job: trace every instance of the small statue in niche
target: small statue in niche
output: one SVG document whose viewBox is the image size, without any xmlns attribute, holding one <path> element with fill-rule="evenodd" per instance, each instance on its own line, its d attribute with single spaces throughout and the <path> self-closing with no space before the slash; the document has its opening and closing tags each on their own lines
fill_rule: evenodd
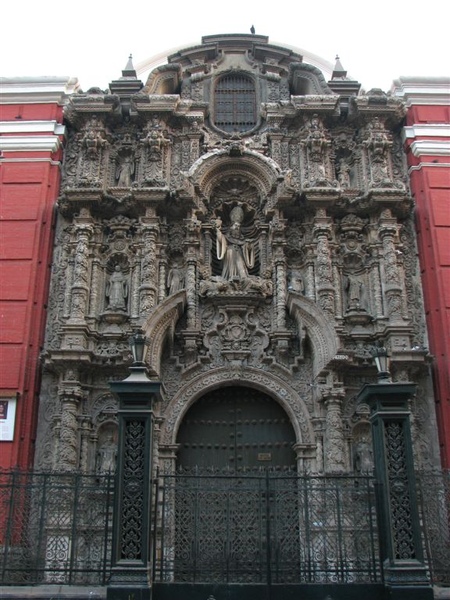
<svg viewBox="0 0 450 600">
<path fill-rule="evenodd" d="M 302 277 L 297 271 L 291 271 L 289 275 L 288 288 L 289 291 L 293 291 L 299 293 L 304 293 L 304 285 Z"/>
<path fill-rule="evenodd" d="M 374 467 L 372 446 L 364 436 L 356 445 L 354 455 L 354 470 L 359 473 L 364 474 L 372 474 Z"/>
<path fill-rule="evenodd" d="M 104 441 L 101 445 L 98 451 L 97 456 L 97 473 L 101 474 L 114 473 L 116 468 L 117 452 L 117 446 L 114 440 L 112 432 L 109 432 Z"/>
<path fill-rule="evenodd" d="M 126 301 L 128 293 L 128 288 L 127 279 L 122 272 L 120 265 L 116 265 L 113 272 L 110 277 L 106 287 L 106 296 L 108 300 L 108 308 L 111 310 L 126 310 Z"/>
<path fill-rule="evenodd" d="M 350 167 L 345 159 L 340 159 L 338 169 L 338 179 L 339 183 L 342 188 L 351 188 L 350 171 Z"/>
<path fill-rule="evenodd" d="M 365 287 L 361 277 L 350 274 L 344 278 L 344 288 L 347 295 L 347 311 L 358 311 L 365 310 L 365 298 L 364 300 L 365 292 Z"/>
<path fill-rule="evenodd" d="M 244 218 L 244 210 L 239 206 L 235 206 L 231 211 L 230 216 L 231 224 L 226 234 L 222 233 L 220 218 L 216 222 L 216 249 L 218 259 L 222 261 L 222 278 L 229 281 L 236 279 L 245 279 L 249 277 L 249 269 L 253 268 L 255 263 L 255 256 L 253 242 L 245 239 L 241 229 Z"/>
<path fill-rule="evenodd" d="M 135 171 L 135 165 L 133 157 L 131 154 L 124 154 L 121 158 L 117 166 L 115 175 L 117 182 L 117 187 L 130 187 L 132 183 L 132 179 Z"/>
<path fill-rule="evenodd" d="M 185 271 L 183 267 L 176 262 L 172 267 L 169 272 L 167 279 L 167 287 L 169 291 L 169 295 L 174 294 L 184 288 Z"/>
</svg>

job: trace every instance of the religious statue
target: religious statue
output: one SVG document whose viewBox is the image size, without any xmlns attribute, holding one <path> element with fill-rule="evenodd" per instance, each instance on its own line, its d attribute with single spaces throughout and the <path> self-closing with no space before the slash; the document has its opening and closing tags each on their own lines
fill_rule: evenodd
<svg viewBox="0 0 450 600">
<path fill-rule="evenodd" d="M 220 220 L 216 220 L 216 249 L 218 259 L 223 261 L 222 266 L 222 278 L 229 281 L 236 279 L 244 279 L 249 277 L 248 269 L 254 268 L 255 260 L 255 256 L 253 242 L 245 239 L 242 233 L 241 229 L 244 218 L 244 210 L 239 206 L 235 206 L 231 211 L 230 216 L 231 224 L 226 234 L 222 233 Z"/>
<path fill-rule="evenodd" d="M 356 472 L 363 474 L 368 474 L 372 473 L 374 468 L 373 455 L 371 444 L 364 437 L 356 446 L 355 450 L 354 463 L 354 467 Z"/>
<path fill-rule="evenodd" d="M 180 264 L 175 263 L 169 272 L 167 279 L 167 286 L 169 290 L 169 296 L 179 291 L 184 288 L 184 283 L 185 273 L 184 268 L 179 265 Z"/>
<path fill-rule="evenodd" d="M 116 265 L 112 274 L 111 275 L 106 287 L 106 296 L 108 299 L 108 305 L 109 309 L 126 310 L 126 300 L 128 293 L 128 287 L 127 280 L 121 270 L 121 266 Z"/>
<path fill-rule="evenodd" d="M 132 182 L 132 177 L 134 174 L 135 167 L 133 158 L 130 154 L 125 154 L 117 166 L 116 172 L 117 186 L 120 187 L 130 187 Z"/>
<path fill-rule="evenodd" d="M 347 295 L 347 310 L 365 310 L 364 303 L 364 284 L 360 277 L 350 274 L 346 276 L 344 282 Z"/>
<path fill-rule="evenodd" d="M 117 451 L 117 447 L 114 441 L 112 433 L 109 433 L 103 444 L 100 446 L 97 457 L 97 473 L 101 474 L 106 473 L 114 473 L 116 468 Z"/>
</svg>

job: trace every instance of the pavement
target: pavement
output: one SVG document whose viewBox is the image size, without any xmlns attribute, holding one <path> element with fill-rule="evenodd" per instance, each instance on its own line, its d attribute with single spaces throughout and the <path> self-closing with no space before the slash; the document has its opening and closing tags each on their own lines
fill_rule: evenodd
<svg viewBox="0 0 450 600">
<path fill-rule="evenodd" d="M 43 585 L 41 586 L 6 586 L 0 587 L 0 600 L 106 600 L 106 587 L 85 586 L 51 585 Z M 450 600 L 450 587 L 444 587 L 434 586 L 434 600 Z"/>
<path fill-rule="evenodd" d="M 94 600 L 102 600 L 106 599 L 106 587 L 94 586 L 80 586 L 58 585 L 42 585 L 40 586 L 4 586 L 0 587 L 0 600 Z"/>
</svg>

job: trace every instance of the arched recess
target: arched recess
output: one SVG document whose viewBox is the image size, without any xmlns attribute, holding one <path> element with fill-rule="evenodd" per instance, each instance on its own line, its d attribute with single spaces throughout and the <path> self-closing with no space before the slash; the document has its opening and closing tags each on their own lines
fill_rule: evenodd
<svg viewBox="0 0 450 600">
<path fill-rule="evenodd" d="M 149 343 L 147 358 L 148 368 L 151 375 L 159 376 L 161 372 L 160 366 L 161 362 L 161 356 L 165 341 L 167 337 L 173 337 L 176 323 L 183 313 L 186 303 L 186 290 L 182 290 L 170 296 L 160 304 L 150 316 L 143 326 L 143 330 Z"/>
<path fill-rule="evenodd" d="M 175 444 L 179 427 L 187 411 L 200 397 L 209 392 L 220 387 L 241 385 L 259 390 L 272 398 L 279 403 L 288 416 L 295 432 L 297 444 L 315 446 L 315 436 L 307 406 L 294 389 L 278 376 L 252 367 L 232 368 L 222 367 L 206 373 L 202 373 L 183 385 L 166 406 L 162 415 L 164 421 L 161 427 L 160 442 L 165 445 L 170 446 Z"/>
<path fill-rule="evenodd" d="M 266 198 L 273 190 L 282 177 L 281 170 L 275 161 L 254 151 L 244 149 L 238 144 L 234 151 L 232 146 L 228 149 L 212 151 L 202 156 L 193 164 L 188 173 L 189 179 L 200 195 L 204 198 L 209 198 L 217 184 L 227 176 L 240 176 L 247 179 L 258 191 L 260 198 Z"/>
<path fill-rule="evenodd" d="M 301 330 L 305 329 L 310 339 L 313 349 L 313 365 L 314 377 L 318 375 L 336 355 L 338 350 L 338 340 L 333 323 L 323 311 L 311 300 L 298 293 L 290 292 L 288 295 L 287 304 L 288 310 L 298 324 L 300 331 L 300 337 L 302 337 Z"/>
<path fill-rule="evenodd" d="M 188 410 L 178 430 L 177 441 L 178 446 L 177 459 L 177 467 L 183 469 L 206 469 L 229 470 L 240 472 L 259 470 L 263 467 L 275 470 L 296 469 L 297 462 L 295 433 L 289 418 L 281 405 L 270 396 L 254 388 L 241 385 L 234 385 L 217 388 L 201 396 Z"/>
</svg>

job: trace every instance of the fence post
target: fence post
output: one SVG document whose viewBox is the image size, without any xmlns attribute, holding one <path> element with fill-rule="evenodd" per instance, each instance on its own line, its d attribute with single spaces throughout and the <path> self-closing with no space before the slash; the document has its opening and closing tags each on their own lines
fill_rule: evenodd
<svg viewBox="0 0 450 600">
<path fill-rule="evenodd" d="M 415 482 L 410 422 L 409 399 L 415 394 L 416 385 L 412 383 L 401 383 L 382 382 L 375 384 L 366 384 L 358 394 L 356 401 L 370 405 L 375 465 L 375 475 L 379 491 L 379 513 L 380 533 L 382 540 L 382 555 L 385 583 L 390 589 L 390 600 L 433 600 L 433 594 L 424 560 Z"/>
<path fill-rule="evenodd" d="M 115 485 L 115 494 L 112 549 L 112 570 L 107 592 L 107 600 L 150 600 L 152 584 L 151 564 L 151 487 L 153 432 L 154 424 L 153 405 L 159 394 L 160 382 L 148 379 L 145 365 L 141 358 L 133 363 L 129 377 L 123 381 L 110 383 L 110 388 L 119 398 L 119 444 Z M 143 336 L 136 336 L 140 342 Z"/>
</svg>

